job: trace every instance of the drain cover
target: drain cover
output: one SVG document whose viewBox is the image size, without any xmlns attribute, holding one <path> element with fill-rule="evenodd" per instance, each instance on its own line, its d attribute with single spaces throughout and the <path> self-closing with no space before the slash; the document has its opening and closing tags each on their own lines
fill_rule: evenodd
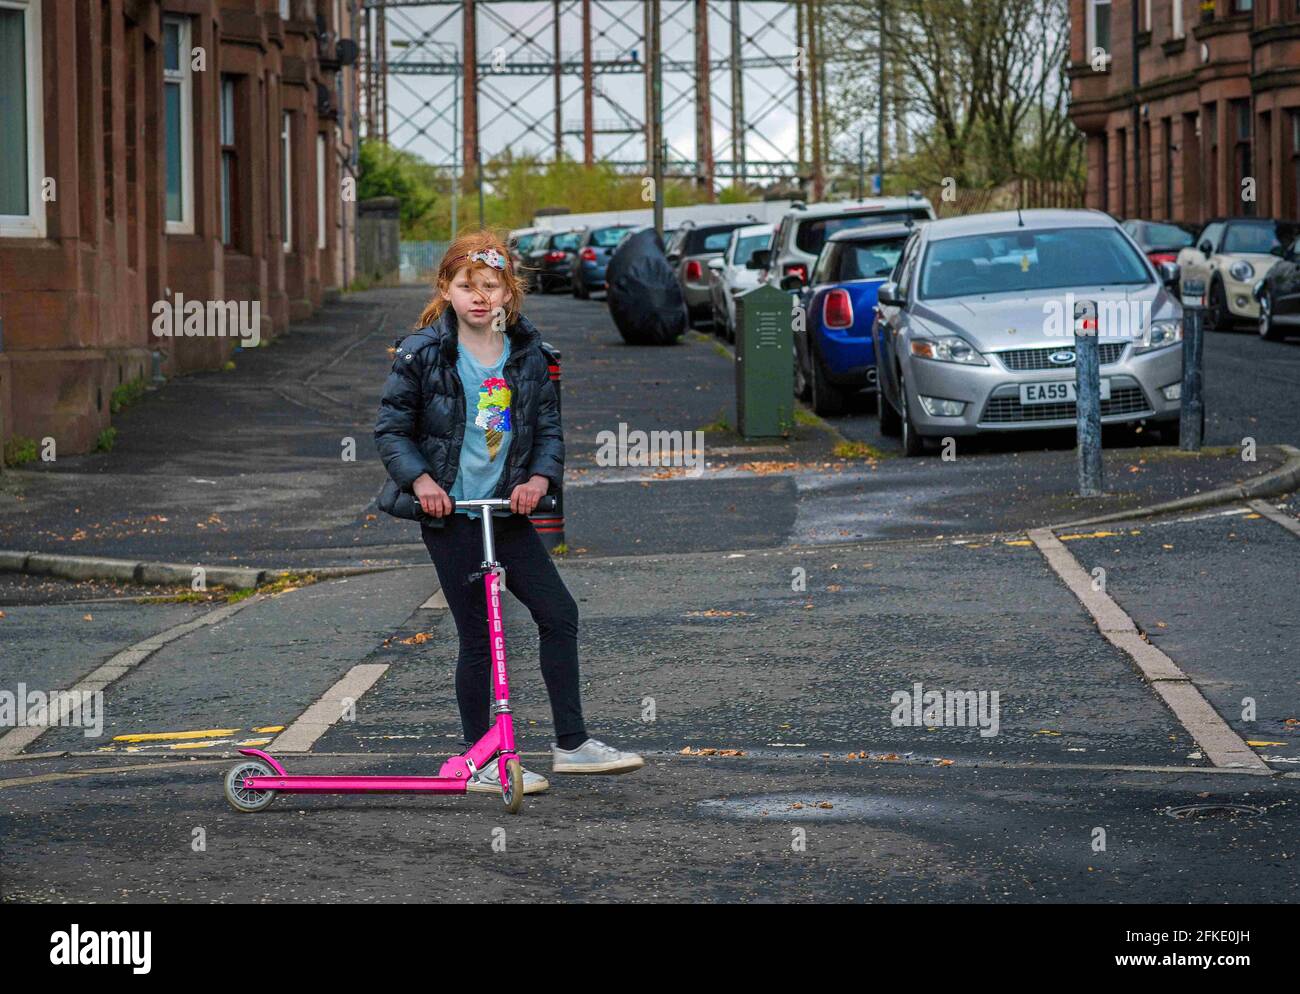
<svg viewBox="0 0 1300 994">
<path fill-rule="evenodd" d="M 1261 815 L 1266 811 L 1263 807 L 1231 803 L 1200 803 L 1167 807 L 1165 811 L 1170 817 L 1181 820 L 1199 820 L 1221 818 L 1254 817 Z"/>
</svg>

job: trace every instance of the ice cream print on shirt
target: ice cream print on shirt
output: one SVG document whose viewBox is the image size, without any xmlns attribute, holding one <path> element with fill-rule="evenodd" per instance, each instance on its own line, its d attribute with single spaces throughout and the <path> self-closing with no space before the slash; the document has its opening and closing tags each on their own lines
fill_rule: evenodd
<svg viewBox="0 0 1300 994">
<path fill-rule="evenodd" d="M 485 431 L 485 441 L 490 461 L 494 461 L 495 457 L 501 446 L 503 433 L 511 430 L 510 410 L 511 392 L 505 380 L 499 377 L 492 377 L 483 381 L 479 391 L 478 410 L 474 424 Z"/>
</svg>

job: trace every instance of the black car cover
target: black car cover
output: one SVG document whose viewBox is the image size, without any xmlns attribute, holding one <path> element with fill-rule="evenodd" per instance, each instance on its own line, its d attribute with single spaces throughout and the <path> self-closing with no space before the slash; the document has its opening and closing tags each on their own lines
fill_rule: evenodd
<svg viewBox="0 0 1300 994">
<path fill-rule="evenodd" d="M 649 345 L 666 345 L 674 343 L 685 332 L 688 322 L 686 306 L 676 275 L 666 259 L 663 244 L 655 229 L 648 228 L 630 235 L 618 246 L 608 264 L 606 277 L 608 306 L 620 334 L 628 344 Z"/>
</svg>

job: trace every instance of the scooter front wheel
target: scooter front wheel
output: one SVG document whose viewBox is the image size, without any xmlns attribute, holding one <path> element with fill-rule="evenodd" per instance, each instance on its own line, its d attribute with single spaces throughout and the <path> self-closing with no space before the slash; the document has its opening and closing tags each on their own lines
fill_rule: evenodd
<svg viewBox="0 0 1300 994">
<path fill-rule="evenodd" d="M 502 791 L 503 801 L 508 812 L 512 814 L 518 813 L 522 805 L 524 795 L 522 767 L 520 761 L 516 759 L 511 759 L 506 762 L 506 776 L 502 782 Z"/>
<path fill-rule="evenodd" d="M 272 777 L 276 774 L 265 762 L 258 760 L 243 760 L 230 769 L 225 778 L 225 795 L 231 806 L 242 813 L 252 813 L 260 811 L 269 806 L 276 796 L 277 792 L 273 790 L 250 790 L 243 785 L 246 777 Z"/>
</svg>

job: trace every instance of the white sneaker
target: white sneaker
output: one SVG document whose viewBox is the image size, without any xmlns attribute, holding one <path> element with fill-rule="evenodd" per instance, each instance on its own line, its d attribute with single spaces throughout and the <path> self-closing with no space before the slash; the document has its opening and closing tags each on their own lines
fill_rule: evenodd
<svg viewBox="0 0 1300 994">
<path fill-rule="evenodd" d="M 598 740 L 589 737 L 582 745 L 572 750 L 560 749 L 557 744 L 553 744 L 553 772 L 575 774 L 620 774 L 634 771 L 644 765 L 643 757 L 635 753 L 620 751 Z"/>
<path fill-rule="evenodd" d="M 493 759 L 484 768 L 477 771 L 467 784 L 467 792 L 473 792 L 500 794 L 502 790 L 499 774 L 499 765 L 497 760 Z M 524 795 L 542 792 L 549 788 L 549 781 L 543 776 L 525 769 L 523 773 Z"/>
</svg>

